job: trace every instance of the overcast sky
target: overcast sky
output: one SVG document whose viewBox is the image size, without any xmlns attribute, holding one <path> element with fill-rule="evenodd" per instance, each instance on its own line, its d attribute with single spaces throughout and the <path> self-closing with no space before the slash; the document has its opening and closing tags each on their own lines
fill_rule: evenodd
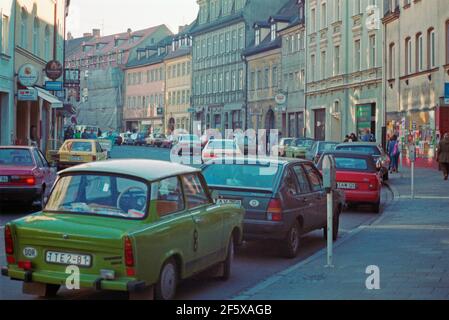
<svg viewBox="0 0 449 320">
<path fill-rule="evenodd" d="M 195 0 L 71 0 L 69 16 L 67 20 L 67 32 L 71 32 L 74 37 L 79 37 L 86 32 L 90 32 L 94 28 L 101 29 L 102 36 L 121 32 L 125 32 L 130 27 L 133 31 L 161 24 L 166 24 L 176 34 L 178 26 L 191 23 L 196 17 L 198 10 L 198 6 Z"/>
</svg>

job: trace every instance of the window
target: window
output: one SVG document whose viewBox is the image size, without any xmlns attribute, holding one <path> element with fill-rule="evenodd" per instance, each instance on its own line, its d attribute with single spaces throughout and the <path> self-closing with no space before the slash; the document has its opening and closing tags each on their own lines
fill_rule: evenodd
<svg viewBox="0 0 449 320">
<path fill-rule="evenodd" d="M 259 70 L 257 72 L 257 86 L 256 90 L 258 89 L 262 89 L 262 72 L 263 71 Z"/>
<path fill-rule="evenodd" d="M 200 179 L 198 175 L 195 174 L 191 175 L 183 176 L 182 178 L 187 204 L 188 209 L 191 209 L 206 205 L 211 203 L 211 200 L 206 192 Z"/>
<path fill-rule="evenodd" d="M 297 179 L 298 184 L 299 188 L 299 192 L 302 194 L 305 194 L 310 193 L 310 186 L 304 171 L 302 167 L 298 165 L 297 165 L 293 167 L 293 172 L 294 172 Z"/>
<path fill-rule="evenodd" d="M 243 69 L 241 69 L 239 70 L 238 79 L 238 88 L 239 90 L 243 90 Z"/>
<path fill-rule="evenodd" d="M 435 40 L 436 42 L 435 35 L 435 31 L 432 27 L 428 32 L 428 63 L 429 69 L 437 67 L 436 66 L 436 45 Z"/>
<path fill-rule="evenodd" d="M 312 10 L 311 8 L 311 32 L 316 32 L 316 11 L 314 7 Z"/>
<path fill-rule="evenodd" d="M 360 40 L 356 40 L 354 43 L 354 72 L 360 71 L 361 67 L 361 42 Z"/>
<path fill-rule="evenodd" d="M 272 69 L 272 87 L 277 87 L 278 85 L 278 69 L 275 65 Z"/>
<path fill-rule="evenodd" d="M 355 4 L 354 11 L 354 15 L 360 14 L 361 12 L 361 0 L 354 0 Z"/>
<path fill-rule="evenodd" d="M 264 88 L 267 89 L 269 88 L 269 70 L 267 67 L 264 71 Z"/>
<path fill-rule="evenodd" d="M 322 28 L 326 28 L 327 26 L 327 7 L 326 2 L 325 2 L 321 4 L 321 26 Z"/>
<path fill-rule="evenodd" d="M 38 56 L 39 54 L 40 56 L 40 49 L 39 51 L 40 45 L 39 33 L 40 31 L 40 25 L 39 21 L 37 17 L 35 17 L 33 27 L 33 47 L 32 49 L 34 54 Z"/>
<path fill-rule="evenodd" d="M 339 75 L 340 73 L 340 46 L 335 46 L 334 49 L 334 76 Z"/>
<path fill-rule="evenodd" d="M 25 8 L 22 8 L 21 12 L 20 31 L 20 44 L 22 48 L 27 48 L 28 39 L 27 36 L 27 29 L 28 19 L 28 15 Z"/>
<path fill-rule="evenodd" d="M 276 40 L 277 31 L 277 27 L 276 23 L 272 23 L 271 28 L 271 41 L 272 41 Z"/>
<path fill-rule="evenodd" d="M 311 55 L 311 73 L 310 78 L 312 81 L 313 83 L 316 79 L 316 57 L 313 53 L 313 55 Z"/>
<path fill-rule="evenodd" d="M 412 73 L 412 67 L 411 69 L 412 59 L 412 54 L 411 39 L 409 38 L 408 37 L 405 41 L 405 69 L 405 74 L 408 75 Z"/>
<path fill-rule="evenodd" d="M 449 64 L 449 20 L 447 21 L 446 22 L 446 27 L 445 25 L 446 31 L 445 29 L 446 35 L 446 64 Z"/>
<path fill-rule="evenodd" d="M 418 73 L 424 69 L 423 60 L 423 37 L 421 33 L 418 33 L 416 37 L 416 69 Z"/>
<path fill-rule="evenodd" d="M 163 217 L 184 210 L 184 203 L 179 179 L 176 177 L 171 177 L 158 182 L 152 183 L 151 188 L 151 208 L 155 210 L 160 217 Z"/>
<path fill-rule="evenodd" d="M 2 16 L 1 27 L 1 32 L 0 53 L 7 54 L 9 54 L 9 17 L 5 15 Z"/>
<path fill-rule="evenodd" d="M 369 38 L 369 58 L 370 68 L 374 68 L 376 65 L 376 37 L 375 35 L 371 35 Z"/>
<path fill-rule="evenodd" d="M 321 54 L 321 79 L 325 79 L 326 77 L 326 51 L 322 51 Z"/>
<path fill-rule="evenodd" d="M 291 169 L 287 169 L 289 170 L 286 170 L 283 180 L 285 184 L 285 188 L 288 194 L 297 195 L 299 192 L 295 177 Z"/>
<path fill-rule="evenodd" d="M 256 29 L 255 32 L 255 44 L 256 46 L 260 44 L 260 29 Z"/>
<path fill-rule="evenodd" d="M 308 164 L 304 164 L 304 169 L 308 178 L 313 192 L 320 191 L 322 190 L 322 180 L 321 176 L 317 170 L 310 165 Z"/>
<path fill-rule="evenodd" d="M 395 61 L 395 45 L 396 44 L 392 43 L 389 48 L 389 79 L 394 79 L 395 77 L 396 72 L 395 69 L 396 66 Z"/>
<path fill-rule="evenodd" d="M 341 19 L 341 0 L 335 0 L 335 19 L 336 21 L 340 21 Z"/>
</svg>

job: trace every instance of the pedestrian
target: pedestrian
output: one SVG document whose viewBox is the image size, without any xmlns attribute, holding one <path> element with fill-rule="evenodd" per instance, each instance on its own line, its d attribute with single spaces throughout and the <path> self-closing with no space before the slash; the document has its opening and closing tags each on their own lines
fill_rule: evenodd
<svg viewBox="0 0 449 320">
<path fill-rule="evenodd" d="M 84 130 L 81 136 L 82 139 L 89 139 L 89 135 L 86 128 L 85 130 L 84 128 Z"/>
<path fill-rule="evenodd" d="M 346 135 L 344 141 L 344 143 L 346 143 L 350 141 L 350 136 L 348 135 Z"/>
<path fill-rule="evenodd" d="M 398 139 L 396 135 L 393 135 L 390 140 L 387 147 L 387 153 L 389 154 L 390 160 L 390 173 L 397 172 L 398 172 L 398 167 L 400 151 L 399 148 L 399 143 Z"/>
<path fill-rule="evenodd" d="M 78 130 L 77 129 L 74 135 L 74 139 L 81 139 L 81 132 Z"/>
<path fill-rule="evenodd" d="M 442 140 L 439 143 L 437 153 L 437 158 L 440 166 L 443 171 L 444 176 L 444 180 L 448 180 L 449 172 L 449 133 L 445 133 Z"/>
</svg>

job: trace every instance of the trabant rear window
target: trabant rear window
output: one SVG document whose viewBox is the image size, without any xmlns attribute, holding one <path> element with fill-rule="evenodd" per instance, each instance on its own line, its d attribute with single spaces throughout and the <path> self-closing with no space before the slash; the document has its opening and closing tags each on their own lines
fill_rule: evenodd
<svg viewBox="0 0 449 320">
<path fill-rule="evenodd" d="M 141 219 L 145 217 L 147 211 L 148 195 L 148 188 L 147 184 L 138 180 L 116 176 L 106 175 L 77 174 L 61 177 L 56 184 L 44 211 L 61 213 L 85 214 L 135 219 Z"/>
<path fill-rule="evenodd" d="M 92 143 L 90 142 L 74 141 L 70 141 L 63 145 L 62 149 L 63 151 L 76 152 L 93 152 Z"/>
</svg>

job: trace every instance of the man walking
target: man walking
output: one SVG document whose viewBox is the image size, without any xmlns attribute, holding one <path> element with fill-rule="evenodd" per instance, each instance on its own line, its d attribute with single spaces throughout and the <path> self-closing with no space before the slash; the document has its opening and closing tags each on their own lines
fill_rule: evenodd
<svg viewBox="0 0 449 320">
<path fill-rule="evenodd" d="M 437 158 L 444 175 L 444 180 L 448 180 L 449 172 L 449 133 L 445 133 L 443 138 L 440 142 L 438 146 L 437 154 Z"/>
</svg>

